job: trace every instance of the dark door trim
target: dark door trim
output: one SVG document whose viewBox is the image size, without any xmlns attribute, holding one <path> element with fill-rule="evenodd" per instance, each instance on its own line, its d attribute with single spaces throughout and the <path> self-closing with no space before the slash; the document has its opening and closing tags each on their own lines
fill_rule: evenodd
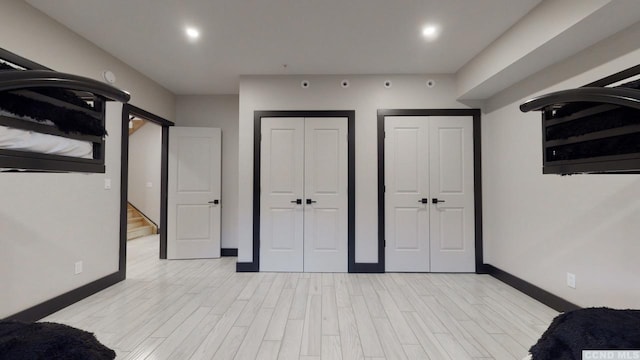
<svg viewBox="0 0 640 360">
<path fill-rule="evenodd" d="M 121 196 L 120 219 L 120 245 L 119 272 L 124 279 L 126 272 L 126 243 L 127 223 L 128 167 L 129 141 L 128 125 L 130 116 L 134 116 L 139 117 L 161 126 L 162 128 L 161 160 L 160 211 L 160 222 L 158 230 L 160 237 L 160 244 L 159 259 L 166 259 L 167 255 L 167 209 L 168 205 L 167 201 L 168 185 L 168 144 L 169 127 L 176 125 L 170 121 L 153 114 L 129 104 L 125 104 L 122 111 L 121 170 Z"/>
<path fill-rule="evenodd" d="M 355 111 L 254 111 L 254 159 L 253 192 L 253 262 L 238 262 L 236 265 L 236 271 L 241 272 L 257 272 L 260 268 L 259 264 L 260 256 L 260 169 L 261 149 L 260 145 L 261 139 L 261 119 L 264 117 L 312 117 L 316 118 L 329 117 L 346 117 L 348 124 L 348 272 L 356 272 L 358 266 L 355 262 Z"/>
<path fill-rule="evenodd" d="M 483 273 L 483 249 L 482 226 L 482 187 L 481 156 L 481 111 L 478 109 L 378 109 L 378 116 L 378 232 L 378 258 L 377 269 L 380 273 L 385 271 L 385 218 L 384 179 L 384 121 L 386 116 L 473 116 L 474 177 L 475 247 L 475 265 L 476 273 Z"/>
</svg>

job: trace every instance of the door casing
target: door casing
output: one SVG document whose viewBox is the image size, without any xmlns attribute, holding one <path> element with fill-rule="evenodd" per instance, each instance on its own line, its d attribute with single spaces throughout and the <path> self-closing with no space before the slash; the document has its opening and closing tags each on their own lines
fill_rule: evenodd
<svg viewBox="0 0 640 360">
<path fill-rule="evenodd" d="M 253 189 L 253 227 L 252 262 L 237 262 L 235 271 L 242 272 L 258 272 L 260 267 L 260 170 L 261 148 L 260 144 L 261 128 L 261 118 L 266 117 L 273 117 L 328 118 L 347 117 L 348 129 L 348 230 L 348 272 L 365 272 L 361 269 L 367 269 L 370 264 L 360 264 L 355 262 L 355 144 L 355 111 L 349 110 L 303 111 L 254 111 L 254 154 Z"/>
<path fill-rule="evenodd" d="M 483 252 L 482 225 L 482 197 L 481 142 L 481 113 L 480 109 L 379 109 L 378 112 L 378 263 L 377 265 L 379 272 L 384 272 L 385 266 L 385 192 L 384 142 L 385 117 L 390 116 L 472 116 L 473 122 L 474 194 L 475 251 L 475 269 L 476 273 L 484 273 Z"/>
<path fill-rule="evenodd" d="M 167 218 L 168 165 L 168 141 L 169 127 L 176 125 L 170 121 L 129 104 L 124 104 L 122 111 L 121 154 L 121 184 L 120 229 L 119 270 L 123 280 L 126 276 L 127 220 L 128 180 L 129 127 L 128 129 L 129 117 L 132 115 L 139 117 L 154 123 L 162 127 L 161 159 L 160 218 L 160 222 L 158 230 L 160 239 L 159 256 L 160 259 L 166 259 L 167 229 L 166 230 Z"/>
</svg>

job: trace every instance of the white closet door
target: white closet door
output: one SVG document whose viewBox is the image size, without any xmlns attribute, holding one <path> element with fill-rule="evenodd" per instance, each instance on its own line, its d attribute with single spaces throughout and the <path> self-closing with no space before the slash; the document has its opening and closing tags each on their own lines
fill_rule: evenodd
<svg viewBox="0 0 640 360">
<path fill-rule="evenodd" d="M 431 197 L 437 199 L 438 203 L 433 205 L 430 218 L 431 232 L 431 272 L 475 272 L 475 240 L 473 152 L 473 117 L 466 117 L 430 117 L 430 189 Z"/>
<path fill-rule="evenodd" d="M 213 258 L 220 257 L 220 206 L 219 202 L 221 181 L 221 130 L 214 128 L 170 127 L 169 132 L 169 170 L 168 193 L 167 254 L 168 259 Z"/>
<path fill-rule="evenodd" d="M 262 118 L 261 127 L 261 150 L 260 249 L 260 271 L 280 271 L 303 272 L 303 224 L 304 208 L 302 204 L 304 193 L 304 122 L 302 118 Z M 295 203 L 299 200 L 300 204 Z"/>
<path fill-rule="evenodd" d="M 348 195 L 347 118 L 305 118 L 305 200 L 304 223 L 304 272 L 346 272 L 348 268 Z"/>
<path fill-rule="evenodd" d="M 422 203 L 429 198 L 428 118 L 424 117 L 385 117 L 385 183 L 386 187 L 385 196 L 385 237 L 386 241 L 385 256 L 385 263 L 386 271 L 407 271 L 426 272 L 430 271 L 429 220 L 430 203 Z"/>
<path fill-rule="evenodd" d="M 386 242 L 385 257 L 386 271 L 447 272 L 474 272 L 475 260 L 473 130 L 473 117 L 423 117 L 401 116 L 385 118 L 385 237 Z"/>
</svg>

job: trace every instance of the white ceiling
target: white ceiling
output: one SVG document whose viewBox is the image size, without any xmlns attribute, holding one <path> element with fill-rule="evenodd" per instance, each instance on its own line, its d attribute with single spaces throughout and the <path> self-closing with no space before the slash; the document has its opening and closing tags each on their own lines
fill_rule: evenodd
<svg viewBox="0 0 640 360">
<path fill-rule="evenodd" d="M 540 2 L 535 0 L 182 0 L 26 0 L 32 5 L 165 87 L 176 94 L 232 94 L 238 92 L 239 75 L 310 74 L 383 74 L 454 73 Z M 426 41 L 421 35 L 422 25 L 436 22 L 441 28 L 441 36 L 435 41 Z M 202 35 L 198 41 L 192 43 L 185 38 L 184 30 L 187 25 L 198 27 Z"/>
</svg>

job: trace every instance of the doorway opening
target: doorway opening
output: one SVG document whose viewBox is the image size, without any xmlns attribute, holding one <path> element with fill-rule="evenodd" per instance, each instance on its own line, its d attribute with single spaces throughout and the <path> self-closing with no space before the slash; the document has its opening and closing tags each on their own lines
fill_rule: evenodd
<svg viewBox="0 0 640 360">
<path fill-rule="evenodd" d="M 167 195 L 168 173 L 168 144 L 169 129 L 174 123 L 132 105 L 125 104 L 122 111 L 121 186 L 120 227 L 120 271 L 126 275 L 127 219 L 130 200 L 134 208 L 145 215 L 156 227 L 156 231 L 159 236 L 159 259 L 166 259 L 167 253 Z M 133 129 L 138 132 L 141 141 L 133 143 L 130 135 Z"/>
<path fill-rule="evenodd" d="M 127 242 L 142 237 L 157 234 L 160 221 L 160 180 L 161 152 L 157 149 L 161 149 L 162 127 L 152 122 L 136 116 L 130 116 L 129 123 L 128 183 L 127 224 Z"/>
</svg>

